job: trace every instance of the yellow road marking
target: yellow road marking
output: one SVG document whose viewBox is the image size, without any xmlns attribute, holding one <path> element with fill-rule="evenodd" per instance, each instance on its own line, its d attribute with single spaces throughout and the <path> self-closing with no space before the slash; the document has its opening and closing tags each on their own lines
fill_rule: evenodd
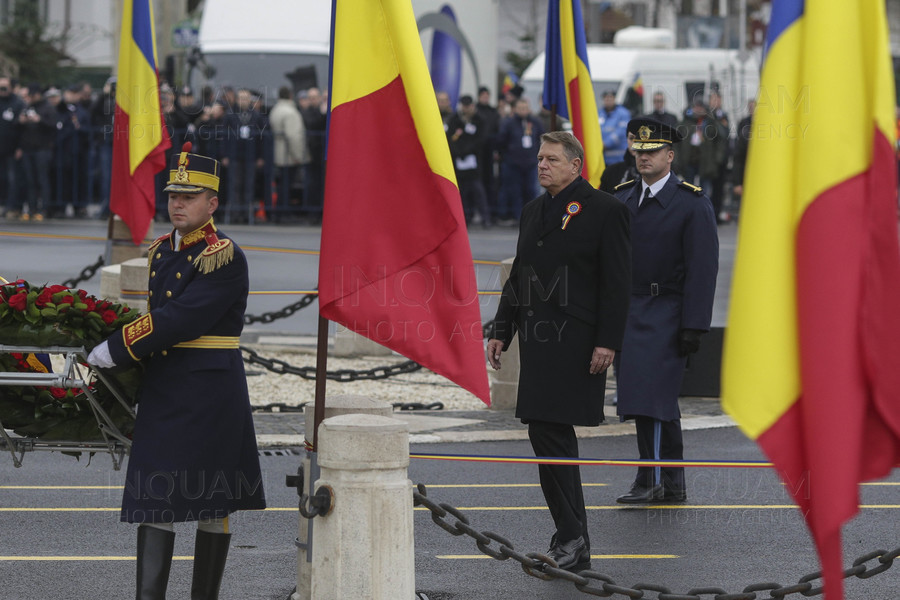
<svg viewBox="0 0 900 600">
<path fill-rule="evenodd" d="M 592 554 L 590 559 L 596 559 L 600 560 L 607 559 L 672 559 L 681 558 L 680 555 L 660 554 Z M 436 555 L 436 558 L 442 559 L 461 560 L 493 559 L 491 556 L 483 555 Z"/>
<path fill-rule="evenodd" d="M 5 486 L 0 486 L 0 489 L 37 490 L 71 490 L 88 489 L 119 490 L 123 489 L 123 486 L 91 486 L 85 485 L 81 486 L 69 485 L 7 485 Z"/>
<path fill-rule="evenodd" d="M 120 511 L 121 507 L 0 507 L 0 512 L 77 512 L 81 511 L 86 512 L 109 512 Z M 298 511 L 298 507 L 272 507 L 261 510 L 254 510 L 254 512 L 271 512 Z"/>
<path fill-rule="evenodd" d="M 659 509 L 710 510 L 743 510 L 752 509 L 756 510 L 793 509 L 798 507 L 792 504 L 766 505 L 707 505 L 669 504 L 660 503 L 644 505 L 621 505 L 587 506 L 586 510 L 636 510 Z M 0 512 L 109 512 L 120 511 L 120 507 L 0 507 Z M 461 511 L 545 511 L 549 509 L 545 506 L 461 506 L 456 508 Z M 859 509 L 900 509 L 900 504 L 869 504 L 859 505 Z M 298 507 L 270 507 L 257 512 L 276 512 L 297 511 Z M 416 507 L 415 511 L 428 511 L 427 507 Z"/>
<path fill-rule="evenodd" d="M 86 240 L 89 241 L 107 241 L 107 237 L 71 235 L 25 233 L 0 231 L 0 236 L 11 237 L 37 238 L 52 239 Z M 144 242 L 150 242 L 154 240 L 145 239 Z"/>
<path fill-rule="evenodd" d="M 445 489 L 458 488 L 462 489 L 475 488 L 536 488 L 540 487 L 540 483 L 528 483 L 524 484 L 427 484 L 426 489 L 441 488 Z M 582 483 L 583 487 L 600 487 L 607 486 L 610 484 L 604 483 Z"/>
<path fill-rule="evenodd" d="M 136 560 L 136 556 L 0 556 L 0 561 L 132 561 Z M 173 560 L 193 560 L 194 556 L 173 556 Z"/>
<path fill-rule="evenodd" d="M 0 485 L 0 490 L 77 490 L 81 489 L 90 490 L 98 489 L 103 490 L 122 490 L 124 486 L 116 485 L 12 485 Z M 496 484 L 426 484 L 427 489 L 446 489 L 491 488 L 539 488 L 539 483 L 503 484 Z M 867 482 L 859 485 L 868 486 L 900 486 L 900 482 Z M 582 483 L 583 487 L 605 487 L 611 485 L 607 483 Z"/>
</svg>

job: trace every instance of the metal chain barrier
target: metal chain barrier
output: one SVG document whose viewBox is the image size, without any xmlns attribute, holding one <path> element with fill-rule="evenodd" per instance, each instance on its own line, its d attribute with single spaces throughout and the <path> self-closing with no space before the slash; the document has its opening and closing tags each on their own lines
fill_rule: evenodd
<svg viewBox="0 0 900 600">
<path fill-rule="evenodd" d="M 285 403 L 270 403 L 265 405 L 253 407 L 253 412 L 261 412 L 276 413 L 303 412 L 307 402 L 303 402 L 297 405 L 289 405 Z M 414 402 L 408 402 L 406 403 L 398 402 L 392 404 L 392 409 L 404 412 L 409 411 L 432 410 L 443 410 L 444 404 L 440 402 L 435 402 L 427 404 Z"/>
<path fill-rule="evenodd" d="M 631 587 L 617 585 L 611 577 L 594 570 L 585 570 L 575 573 L 561 569 L 553 559 L 541 553 L 531 552 L 524 554 L 515 550 L 512 543 L 506 537 L 490 532 L 480 532 L 470 526 L 468 518 L 458 509 L 447 503 L 436 503 L 428 497 L 424 484 L 418 484 L 417 489 L 413 491 L 414 505 L 428 508 L 434 523 L 452 535 L 456 536 L 467 535 L 475 540 L 476 546 L 486 555 L 497 560 L 515 559 L 519 563 L 526 574 L 544 580 L 562 579 L 571 582 L 580 592 L 599 597 L 625 597 L 633 599 L 650 598 L 645 592 L 655 593 L 658 600 L 754 600 L 781 599 L 794 594 L 804 597 L 820 596 L 823 590 L 822 586 L 814 587 L 813 582 L 822 578 L 821 572 L 811 573 L 800 578 L 797 584 L 783 586 L 777 583 L 768 582 L 749 585 L 742 592 L 732 593 L 718 587 L 698 587 L 681 594 L 659 585 L 639 583 Z M 876 550 L 861 556 L 854 561 L 851 567 L 844 571 L 844 578 L 854 577 L 866 579 L 888 570 L 900 555 L 900 547 L 892 551 Z M 446 519 L 449 514 L 456 521 L 452 524 Z M 495 547 L 491 547 L 492 542 L 498 543 Z"/>
<path fill-rule="evenodd" d="M 366 370 L 359 370 L 343 369 L 326 372 L 326 379 L 335 381 L 346 382 L 364 380 L 380 380 L 396 375 L 415 372 L 423 368 L 412 359 L 392 365 L 376 367 Z M 289 374 L 296 375 L 309 380 L 315 380 L 315 367 L 299 367 L 293 366 L 286 362 L 276 359 L 268 359 L 261 356 L 255 351 L 244 346 L 239 346 L 240 350 L 245 354 L 244 361 L 249 364 L 261 366 L 276 374 Z"/>
<path fill-rule="evenodd" d="M 95 275 L 97 270 L 103 266 L 105 262 L 103 255 L 100 255 L 97 262 L 82 269 L 78 276 L 64 281 L 61 284 L 69 288 L 74 288 L 81 282 L 89 280 Z"/>
<path fill-rule="evenodd" d="M 296 302 L 278 311 L 268 312 L 258 316 L 246 314 L 244 316 L 244 324 L 248 325 L 259 322 L 267 324 L 279 319 L 289 317 L 299 310 L 308 306 L 314 302 L 317 298 L 317 294 L 310 293 L 303 296 Z"/>
</svg>

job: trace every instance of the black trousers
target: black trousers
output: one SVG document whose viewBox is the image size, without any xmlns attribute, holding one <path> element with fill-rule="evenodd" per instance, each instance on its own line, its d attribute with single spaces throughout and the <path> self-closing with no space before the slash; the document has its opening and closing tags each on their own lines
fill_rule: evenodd
<svg viewBox="0 0 900 600">
<path fill-rule="evenodd" d="M 563 543 L 583 536 L 589 550 L 590 547 L 586 512 L 579 466 L 575 465 L 542 465 L 538 468 L 541 487 L 556 528 L 557 541 Z M 578 445 L 574 427 L 570 425 L 537 421 L 528 421 L 529 437 L 536 457 L 578 458 Z"/>
<path fill-rule="evenodd" d="M 639 455 L 641 459 L 652 460 L 683 459 L 683 441 L 680 420 L 668 421 L 661 421 L 647 416 L 636 416 L 635 418 Z M 685 490 L 684 467 L 639 467 L 635 483 L 645 487 L 650 487 L 662 483 L 670 490 Z"/>
</svg>

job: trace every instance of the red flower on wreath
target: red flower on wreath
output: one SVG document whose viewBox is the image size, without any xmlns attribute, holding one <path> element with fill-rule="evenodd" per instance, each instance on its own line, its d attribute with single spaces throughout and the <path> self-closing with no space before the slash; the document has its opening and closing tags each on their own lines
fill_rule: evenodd
<svg viewBox="0 0 900 600">
<path fill-rule="evenodd" d="M 55 387 L 50 387 L 49 390 L 53 397 L 59 399 L 66 397 L 68 393 L 67 389 Z"/>
<path fill-rule="evenodd" d="M 87 307 L 86 311 L 91 311 L 91 312 L 95 311 L 96 307 L 96 303 L 93 299 L 89 297 L 86 297 L 82 299 L 82 301 Z"/>
<path fill-rule="evenodd" d="M 108 325 L 113 323 L 117 319 L 117 315 L 114 311 L 110 310 L 106 310 L 101 313 L 102 318 L 104 322 Z"/>
<path fill-rule="evenodd" d="M 52 293 L 45 289 L 35 300 L 35 305 L 40 308 L 44 308 L 48 303 L 52 302 Z"/>
<path fill-rule="evenodd" d="M 67 286 L 61 285 L 56 284 L 54 285 L 50 285 L 44 288 L 52 294 L 55 294 L 69 289 Z"/>
<path fill-rule="evenodd" d="M 75 300 L 74 296 L 69 295 L 62 298 L 61 297 L 59 304 L 72 304 L 76 301 Z"/>
<path fill-rule="evenodd" d="M 24 292 L 20 292 L 16 294 L 9 298 L 8 302 L 9 306 L 16 310 L 20 311 L 24 311 L 27 306 L 27 294 Z"/>
</svg>

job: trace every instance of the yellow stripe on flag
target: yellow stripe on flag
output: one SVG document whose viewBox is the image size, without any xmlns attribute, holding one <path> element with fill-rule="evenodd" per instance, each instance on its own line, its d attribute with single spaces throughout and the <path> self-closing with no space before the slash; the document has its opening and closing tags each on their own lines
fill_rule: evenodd
<svg viewBox="0 0 900 600">
<path fill-rule="evenodd" d="M 160 105 L 157 75 L 154 68 L 146 59 L 130 33 L 134 22 L 133 1 L 123 1 L 123 24 L 128 24 L 127 31 L 123 28 L 120 41 L 116 102 L 129 116 L 129 129 L 128 133 L 130 174 L 134 174 L 135 170 L 154 149 L 160 144 L 163 138 L 160 117 Z M 156 65 L 156 46 L 154 37 L 153 42 L 153 60 Z M 151 23 L 153 18 L 152 1 L 149 5 Z"/>
<path fill-rule="evenodd" d="M 445 134 L 434 114 L 436 107 L 435 96 L 414 18 L 407 18 L 412 9 L 408 1 L 392 0 L 358 2 L 336 2 L 336 18 L 342 26 L 334 32 L 334 73 L 353 73 L 355 77 L 333 78 L 332 87 L 331 110 L 340 105 L 363 97 L 384 87 L 397 77 L 401 77 L 417 132 L 433 172 L 455 183 L 456 179 Z"/>
</svg>

